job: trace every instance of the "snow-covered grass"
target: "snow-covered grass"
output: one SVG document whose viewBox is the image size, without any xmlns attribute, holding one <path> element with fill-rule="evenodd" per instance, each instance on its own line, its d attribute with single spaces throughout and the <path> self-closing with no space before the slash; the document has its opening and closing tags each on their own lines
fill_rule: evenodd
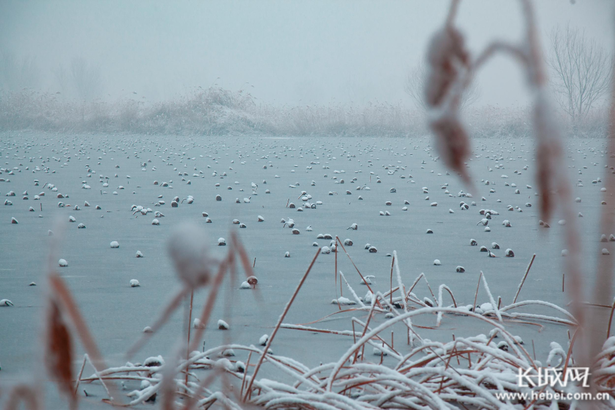
<svg viewBox="0 0 615 410">
<path fill-rule="evenodd" d="M 539 399 L 531 400 L 513 399 L 509 394 L 564 394 L 582 391 L 581 381 L 563 386 L 521 386 L 518 382 L 519 372 L 534 376 L 544 367 L 563 370 L 574 365 L 572 350 L 576 332 L 566 349 L 552 341 L 546 363 L 539 362 L 521 338 L 506 330 L 509 323 L 524 323 L 539 326 L 543 323 L 576 326 L 574 319 L 566 310 L 547 302 L 531 300 L 501 306 L 501 299 L 496 302 L 483 275 L 478 280 L 483 285 L 481 299 L 487 298 L 488 302 L 475 305 L 480 292 L 477 287 L 474 304 L 459 305 L 448 289 L 454 303 L 450 304 L 443 299 L 441 284 L 438 297 L 428 306 L 412 292 L 417 282 L 425 279 L 422 273 L 409 288 L 402 282 L 398 265 L 394 262 L 398 285 L 384 294 L 378 293 L 368 302 L 360 298 L 347 282 L 351 294 L 361 307 L 339 311 L 338 315 L 368 313 L 366 323 L 353 317 L 349 330 L 332 330 L 316 326 L 322 319 L 309 326 L 282 323 L 286 315 L 319 254 L 318 250 L 313 260 L 282 314 L 265 348 L 235 344 L 222 345 L 201 352 L 192 350 L 186 358 L 150 365 L 128 362 L 123 366 L 105 369 L 89 376 L 79 377 L 78 383 L 139 383 L 139 387 L 125 394 L 129 399 L 115 397 L 112 402 L 135 406 L 163 395 L 162 402 L 185 409 L 208 408 L 215 403 L 228 408 L 263 407 L 267 408 L 344 409 L 404 408 L 456 409 L 460 406 L 480 409 L 525 408 L 531 402 L 534 409 L 551 409 L 556 400 Z M 309 367 L 292 358 L 273 354 L 268 348 L 280 328 L 298 331 L 326 333 L 352 339 L 347 350 L 336 360 Z M 487 335 L 481 334 L 469 337 L 453 337 L 451 341 L 433 341 L 420 336 L 425 324 L 418 327 L 412 323 L 422 316 L 428 316 L 432 329 L 440 326 L 442 315 L 446 315 L 449 321 L 463 317 L 488 324 L 493 330 Z M 611 392 L 613 376 L 610 370 L 615 341 L 615 336 L 604 343 L 604 351 L 599 358 L 600 378 L 598 390 Z M 536 314 L 517 312 L 520 308 L 533 305 L 549 307 L 554 314 Z M 402 333 L 402 344 L 411 347 L 405 354 L 394 341 L 394 330 Z M 269 366 L 269 377 L 256 378 L 262 364 Z M 217 378 L 222 380 L 222 387 L 212 388 Z M 245 364 L 236 355 L 248 356 Z M 383 364 L 384 355 L 394 359 Z M 558 403 L 566 407 L 570 401 L 563 400 Z M 525 274 L 518 290 L 526 279 Z"/>
</svg>

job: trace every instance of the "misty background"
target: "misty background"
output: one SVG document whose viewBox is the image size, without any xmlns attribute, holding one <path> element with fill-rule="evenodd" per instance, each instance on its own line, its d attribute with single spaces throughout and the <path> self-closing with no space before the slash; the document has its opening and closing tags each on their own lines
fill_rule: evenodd
<svg viewBox="0 0 615 410">
<path fill-rule="evenodd" d="M 409 74 L 423 59 L 430 36 L 443 23 L 449 0 L 367 1 L 363 0 L 295 1 L 270 0 L 252 1 L 63 1 L 3 0 L 0 5 L 0 88 L 6 92 L 33 90 L 53 94 L 58 101 L 131 101 L 146 105 L 178 99 L 202 89 L 214 88 L 228 91 L 236 97 L 248 95 L 253 104 L 266 104 L 271 111 L 283 106 L 356 106 L 388 104 L 398 110 L 413 109 L 415 104 L 404 88 Z M 549 53 L 549 36 L 555 28 L 569 25 L 580 30 L 610 52 L 613 48 L 614 2 L 607 0 L 541 0 L 534 2 L 545 53 Z M 494 38 L 518 41 L 524 32 L 519 2 L 507 0 L 470 0 L 462 2 L 457 20 L 474 55 Z M 525 83 L 517 64 L 505 56 L 498 56 L 483 69 L 478 77 L 479 96 L 473 104 L 477 107 L 523 110 L 530 100 Z M 85 120 L 93 115 L 82 106 L 81 118 Z"/>
</svg>

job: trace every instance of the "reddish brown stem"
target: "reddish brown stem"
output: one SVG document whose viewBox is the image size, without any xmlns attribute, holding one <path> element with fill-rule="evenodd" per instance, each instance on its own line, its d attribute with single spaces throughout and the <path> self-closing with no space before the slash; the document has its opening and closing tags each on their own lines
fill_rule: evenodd
<svg viewBox="0 0 615 410">
<path fill-rule="evenodd" d="M 512 304 L 516 303 L 517 299 L 522 288 L 531 268 L 533 263 L 536 256 L 536 254 L 533 254 L 533 255 L 520 284 L 515 295 Z"/>
<path fill-rule="evenodd" d="M 320 247 L 316 253 L 306 272 L 303 276 L 301 280 L 279 319 L 277 324 L 269 339 L 257 364 L 253 374 L 247 387 L 243 398 L 245 402 L 251 394 L 253 383 L 264 360 L 275 337 L 284 319 L 301 288 L 308 276 L 320 253 L 321 249 Z"/>
<path fill-rule="evenodd" d="M 607 332 L 607 340 L 610 336 L 611 328 L 612 324 L 612 320 L 614 315 L 615 309 L 615 300 L 614 298 L 613 303 L 611 310 L 609 320 Z"/>
<path fill-rule="evenodd" d="M 393 296 L 392 298 L 393 290 L 392 292 L 393 286 L 392 287 L 393 279 L 393 272 L 395 260 L 395 256 L 393 256 L 391 265 L 390 274 L 390 304 L 393 305 Z"/>
<path fill-rule="evenodd" d="M 375 294 L 369 285 L 369 284 L 363 276 L 358 268 L 347 251 L 346 250 L 344 246 L 339 239 L 340 238 L 336 236 L 336 240 L 343 250 L 351 262 L 357 272 L 367 287 L 369 291 L 373 294 Z M 380 308 L 381 306 L 380 304 L 377 300 L 376 302 Z"/>
<path fill-rule="evenodd" d="M 189 359 L 190 348 L 189 350 L 191 340 L 192 316 L 193 304 L 194 294 L 194 290 L 192 290 L 190 296 L 189 310 L 188 314 L 187 333 L 187 338 L 186 349 L 187 347 L 186 356 L 186 361 L 188 361 Z M 185 381 L 186 387 L 188 384 L 188 380 L 189 374 L 190 373 L 186 372 L 185 377 Z"/>
<path fill-rule="evenodd" d="M 479 277 L 476 290 L 473 307 L 472 306 L 472 311 L 474 311 L 476 310 L 476 306 L 478 294 L 479 289 L 481 280 L 483 274 L 481 270 Z"/>
<path fill-rule="evenodd" d="M 190 345 L 189 350 L 190 351 L 197 349 L 198 344 L 203 336 L 206 327 L 218 294 L 218 291 L 224 278 L 224 274 L 226 273 L 228 265 L 230 265 L 233 255 L 232 253 L 224 260 L 223 260 L 215 277 L 206 303 L 203 307 L 200 317 L 200 327 L 196 329 L 194 337 Z"/>
<path fill-rule="evenodd" d="M 49 276 L 50 284 L 58 300 L 66 314 L 70 317 L 76 331 L 83 344 L 86 351 L 92 359 L 92 363 L 97 370 L 106 368 L 105 362 L 97 346 L 95 341 L 88 328 L 86 322 L 81 313 L 71 293 L 61 277 L 57 272 L 52 272 Z M 119 398 L 119 394 L 114 384 L 110 385 L 110 400 L 113 401 L 117 398 Z"/>
</svg>

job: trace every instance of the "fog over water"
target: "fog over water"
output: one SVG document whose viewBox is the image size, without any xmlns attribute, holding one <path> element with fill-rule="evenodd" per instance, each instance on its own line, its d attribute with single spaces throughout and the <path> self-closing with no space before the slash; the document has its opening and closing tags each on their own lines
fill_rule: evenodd
<svg viewBox="0 0 615 410">
<path fill-rule="evenodd" d="M 411 105 L 411 100 L 404 91 L 404 81 L 409 70 L 421 61 L 430 35 L 442 23 L 449 1 L 191 1 L 173 2 L 151 1 L 4 1 L 0 3 L 0 51 L 17 59 L 27 59 L 29 70 L 21 70 L 21 81 L 12 81 L 3 87 L 29 87 L 53 92 L 62 90 L 61 72 L 69 70 L 73 61 L 80 60 L 100 75 L 96 98 L 112 99 L 137 96 L 145 102 L 177 97 L 200 86 L 204 88 L 216 85 L 232 90 L 246 89 L 261 102 L 294 105 L 384 101 Z M 614 3 L 607 0 L 543 0 L 535 2 L 544 45 L 547 50 L 548 34 L 557 26 L 571 25 L 584 29 L 588 35 L 606 47 L 612 48 Z M 457 21 L 465 34 L 474 53 L 495 37 L 515 41 L 523 34 L 519 3 L 515 1 L 463 1 Z M 485 68 L 480 77 L 481 95 L 480 104 L 523 105 L 528 101 L 523 79 L 517 67 L 499 56 Z"/>
</svg>

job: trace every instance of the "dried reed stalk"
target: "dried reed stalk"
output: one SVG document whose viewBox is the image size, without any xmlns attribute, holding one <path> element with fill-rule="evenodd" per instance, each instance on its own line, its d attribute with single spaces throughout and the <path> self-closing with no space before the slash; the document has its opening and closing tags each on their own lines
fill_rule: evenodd
<svg viewBox="0 0 615 410">
<path fill-rule="evenodd" d="M 609 319 L 608 324 L 606 339 L 608 340 L 610 337 L 612 322 L 615 311 L 615 298 L 611 307 Z"/>
<path fill-rule="evenodd" d="M 179 305 L 189 289 L 181 288 L 173 297 L 165 309 L 151 327 L 152 331 L 151 333 L 144 333 L 128 350 L 126 354 L 126 358 L 129 359 L 147 343 L 153 334 L 155 334 L 166 322 L 170 317 L 173 312 Z"/>
<path fill-rule="evenodd" d="M 609 119 L 607 140 L 606 165 L 604 180 L 606 191 L 603 195 L 603 199 L 609 206 L 602 207 L 601 214 L 600 227 L 602 232 L 610 233 L 615 231 L 615 208 L 613 208 L 613 204 L 615 189 L 615 148 L 615 70 L 612 70 L 611 87 L 611 96 L 609 111 Z M 607 304 L 614 301 L 613 294 L 613 279 L 615 264 L 615 256 L 611 251 L 611 255 L 601 255 L 599 260 L 593 294 L 595 303 L 600 303 Z M 599 336 L 603 328 L 603 324 L 598 320 L 590 320 L 588 325 L 590 344 L 589 349 L 591 358 L 596 358 L 602 348 L 601 338 Z M 610 316 L 608 326 L 607 339 L 610 335 L 611 323 L 613 315 L 613 309 Z"/>
<path fill-rule="evenodd" d="M 528 275 L 532 265 L 536 256 L 534 253 L 524 275 L 519 285 L 515 295 L 512 304 L 516 303 L 517 299 L 525 281 Z"/>
<path fill-rule="evenodd" d="M 470 56 L 466 48 L 463 36 L 452 24 L 460 1 L 452 0 L 449 12 L 445 25 L 434 34 L 428 47 L 427 62 L 429 67 L 425 90 L 425 101 L 430 109 L 429 125 L 435 136 L 437 148 L 446 165 L 459 174 L 466 184 L 472 185 L 471 181 L 465 166 L 465 161 L 469 158 L 471 151 L 469 137 L 460 119 L 459 111 L 461 104 L 461 97 L 466 84 L 461 79 L 470 68 Z"/>
<path fill-rule="evenodd" d="M 392 306 L 393 302 L 393 290 L 392 292 L 393 286 L 393 273 L 395 260 L 395 256 L 393 256 L 390 271 L 390 303 Z"/>
<path fill-rule="evenodd" d="M 56 301 L 51 298 L 49 302 L 47 324 L 46 353 L 45 357 L 48 372 L 58 385 L 60 392 L 69 398 L 71 408 L 75 409 L 77 405 L 77 397 L 74 393 L 73 388 L 73 373 L 72 369 L 73 353 L 73 345 L 70 333 L 64 320 L 61 312 Z"/>
<path fill-rule="evenodd" d="M 73 389 L 73 394 L 76 395 L 81 379 L 83 372 L 85 368 L 86 363 L 86 359 L 85 356 L 79 373 L 75 382 L 74 391 Z"/>
<path fill-rule="evenodd" d="M 23 401 L 27 410 L 37 410 L 41 409 L 41 405 L 38 399 L 38 392 L 32 387 L 28 385 L 24 384 L 19 384 L 11 389 L 8 395 L 8 399 L 5 406 L 5 410 L 16 410 L 21 409 L 20 403 Z"/>
<path fill-rule="evenodd" d="M 320 254 L 321 248 L 318 248 L 315 255 L 306 272 L 303 276 L 296 289 L 281 315 L 260 357 L 253 374 L 247 387 L 243 397 L 244 403 L 251 396 L 253 383 L 263 362 L 276 335 L 284 319 L 307 277 Z"/>
<path fill-rule="evenodd" d="M 479 277 L 475 294 L 474 301 L 472 308 L 472 312 L 476 310 L 476 306 L 478 294 L 479 289 L 481 280 L 483 275 L 483 273 L 481 270 L 480 273 Z"/>
<path fill-rule="evenodd" d="M 249 257 L 242 243 L 239 239 L 238 236 L 235 232 L 231 232 L 231 238 L 233 246 L 232 251 L 236 250 L 239 255 L 245 274 L 247 278 L 254 276 L 253 267 L 251 266 Z"/>
<path fill-rule="evenodd" d="M 190 352 L 197 349 L 205 331 L 208 322 L 214 307 L 218 292 L 224 278 L 224 275 L 227 271 L 228 264 L 229 266 L 234 255 L 230 252 L 226 259 L 221 262 L 210 291 L 209 292 L 206 304 L 204 305 L 200 316 L 199 315 L 201 326 L 196 329 L 193 339 L 188 350 Z"/>
<path fill-rule="evenodd" d="M 338 246 L 341 246 L 347 257 L 348 257 L 352 264 L 355 269 L 370 292 L 374 293 L 372 289 L 369 284 L 356 265 L 352 258 L 347 251 L 339 238 L 339 237 L 336 236 L 336 240 L 338 244 Z"/>
<path fill-rule="evenodd" d="M 57 272 L 54 271 L 49 274 L 49 280 L 52 292 L 60 310 L 70 318 L 74 328 L 82 343 L 85 350 L 91 358 L 93 367 L 97 370 L 106 368 L 105 362 L 94 340 L 80 311 L 69 290 L 62 279 Z M 118 390 L 114 383 L 110 383 L 109 390 L 110 395 L 109 400 L 114 403 L 119 397 Z"/>
<path fill-rule="evenodd" d="M 190 352 L 189 348 L 191 343 L 191 339 L 192 317 L 193 306 L 194 294 L 194 290 L 191 290 L 190 295 L 189 307 L 188 318 L 186 325 L 187 329 L 186 346 L 186 361 L 188 361 Z M 189 376 L 187 371 L 185 377 L 185 384 L 188 385 L 188 380 Z"/>
<path fill-rule="evenodd" d="M 583 285 L 581 263 L 581 246 L 578 233 L 578 224 L 571 196 L 571 185 L 567 176 L 560 130 L 554 117 L 551 102 L 547 94 L 547 77 L 533 7 L 529 0 L 520 0 L 525 22 L 525 37 L 521 44 L 513 45 L 499 41 L 489 44 L 474 62 L 469 63 L 470 58 L 465 50 L 463 40 L 452 25 L 459 1 L 453 0 L 444 28 L 438 30 L 431 40 L 428 55 L 431 70 L 426 88 L 426 100 L 432 111 L 431 126 L 447 166 L 461 173 L 462 179 L 467 180 L 467 175 L 459 170 L 469 150 L 469 143 L 458 117 L 459 97 L 476 72 L 496 51 L 510 54 L 520 62 L 525 70 L 534 99 L 533 121 L 536 144 L 537 185 L 539 190 L 540 212 L 542 219 L 548 220 L 557 204 L 561 204 L 564 218 L 566 222 L 564 240 L 570 254 L 565 268 L 570 281 L 569 292 L 572 312 L 580 326 L 584 325 L 583 298 Z M 578 351 L 585 356 L 584 338 L 580 338 Z M 612 266 L 603 276 L 611 275 Z M 588 356 L 582 362 L 589 363 Z M 597 342 L 592 343 L 599 349 Z M 615 142 L 612 147 L 615 153 Z"/>
</svg>

